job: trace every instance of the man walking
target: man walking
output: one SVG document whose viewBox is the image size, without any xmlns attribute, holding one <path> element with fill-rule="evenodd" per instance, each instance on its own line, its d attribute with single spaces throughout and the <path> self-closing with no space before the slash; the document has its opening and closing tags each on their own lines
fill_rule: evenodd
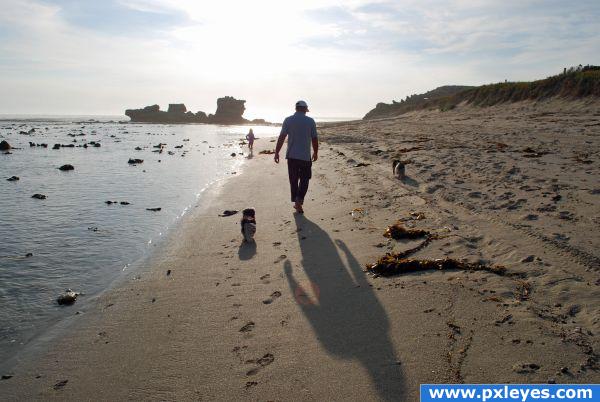
<svg viewBox="0 0 600 402">
<path fill-rule="evenodd" d="M 275 162 L 279 164 L 279 154 L 287 135 L 288 139 L 288 143 L 286 155 L 291 194 L 291 200 L 294 204 L 294 207 L 298 213 L 303 213 L 303 206 L 304 198 L 307 192 L 311 173 L 312 161 L 318 160 L 318 140 L 315 121 L 306 115 L 309 110 L 306 102 L 301 100 L 295 104 L 296 113 L 288 117 L 284 120 L 280 134 L 276 146 L 274 158 Z M 310 153 L 312 144 L 313 151 L 312 160 Z"/>
</svg>

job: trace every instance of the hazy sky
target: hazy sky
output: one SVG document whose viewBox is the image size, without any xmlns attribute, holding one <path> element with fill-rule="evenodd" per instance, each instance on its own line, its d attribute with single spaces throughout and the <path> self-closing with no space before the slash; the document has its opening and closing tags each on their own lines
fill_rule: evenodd
<svg viewBox="0 0 600 402">
<path fill-rule="evenodd" d="M 600 64 L 600 0 L 565 1 L 505 0 L 402 1 L 320 0 L 287 1 L 165 0 L 0 0 L 0 114 L 28 113 L 39 114 L 122 114 L 124 109 L 158 103 L 164 109 L 168 103 L 184 102 L 189 110 L 214 113 L 217 97 L 228 95 L 247 100 L 246 117 L 278 119 L 291 112 L 296 99 L 306 99 L 314 116 L 362 116 L 379 101 L 387 102 L 447 84 L 478 84 L 508 80 L 529 80 L 559 73 L 565 65 Z"/>
</svg>

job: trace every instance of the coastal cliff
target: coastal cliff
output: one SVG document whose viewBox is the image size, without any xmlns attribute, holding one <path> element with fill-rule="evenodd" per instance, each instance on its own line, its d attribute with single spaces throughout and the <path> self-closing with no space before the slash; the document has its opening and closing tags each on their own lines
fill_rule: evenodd
<svg viewBox="0 0 600 402">
<path fill-rule="evenodd" d="M 171 123 L 180 124 L 193 123 L 216 124 L 230 125 L 241 124 L 269 124 L 263 119 L 248 120 L 243 117 L 245 109 L 245 100 L 239 100 L 230 96 L 227 96 L 217 99 L 217 109 L 215 114 L 207 114 L 202 111 L 194 113 L 188 110 L 184 104 L 169 104 L 168 111 L 161 111 L 159 105 L 146 106 L 140 109 L 127 109 L 124 114 L 131 118 L 131 122 L 158 123 Z"/>
</svg>

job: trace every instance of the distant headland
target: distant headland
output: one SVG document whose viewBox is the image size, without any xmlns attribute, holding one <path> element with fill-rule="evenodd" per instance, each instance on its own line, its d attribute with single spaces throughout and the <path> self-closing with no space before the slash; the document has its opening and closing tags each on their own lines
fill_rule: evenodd
<svg viewBox="0 0 600 402">
<path fill-rule="evenodd" d="M 258 119 L 250 120 L 243 118 L 245 100 L 239 100 L 230 96 L 227 96 L 217 99 L 217 109 L 215 113 L 208 115 L 202 111 L 194 113 L 188 110 L 184 104 L 169 104 L 168 111 L 161 111 L 159 105 L 147 106 L 141 109 L 127 109 L 124 114 L 131 118 L 131 122 L 157 123 L 174 123 L 178 124 L 195 123 L 231 125 L 246 124 L 254 124 L 267 125 L 272 124 L 262 119 Z"/>
</svg>

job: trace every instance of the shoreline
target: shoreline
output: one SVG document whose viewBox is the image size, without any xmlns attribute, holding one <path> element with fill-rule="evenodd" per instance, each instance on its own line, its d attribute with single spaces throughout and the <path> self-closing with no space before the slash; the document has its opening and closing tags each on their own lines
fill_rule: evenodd
<svg viewBox="0 0 600 402">
<path fill-rule="evenodd" d="M 187 219 L 143 276 L 103 295 L 93 310 L 34 362 L 25 362 L 15 369 L 13 378 L 0 382 L 0 392 L 9 400 L 27 399 L 306 400 L 416 400 L 420 383 L 571 383 L 599 383 L 597 331 L 598 285 L 592 259 L 574 258 L 570 251 L 535 235 L 537 230 L 560 230 L 572 236 L 569 247 L 587 250 L 599 241 L 592 236 L 590 245 L 569 232 L 574 225 L 593 224 L 576 215 L 571 222 L 552 213 L 537 212 L 539 218 L 524 228 L 521 216 L 545 200 L 543 190 L 528 191 L 538 177 L 558 179 L 547 186 L 563 182 L 562 172 L 569 172 L 570 186 L 557 188 L 563 195 L 559 210 L 582 208 L 578 214 L 597 216 L 597 200 L 585 188 L 599 184 L 586 182 L 598 170 L 595 153 L 590 164 L 573 163 L 571 153 L 600 139 L 586 128 L 600 119 L 594 110 L 574 115 L 539 117 L 515 107 L 506 113 L 517 116 L 507 124 L 504 114 L 490 115 L 480 110 L 414 113 L 386 121 L 366 121 L 321 129 L 321 157 L 314 165 L 304 216 L 294 215 L 289 202 L 285 162 L 275 166 L 271 156 L 257 153 L 275 144 L 260 141 L 242 173 L 218 185 L 218 192 L 193 219 Z M 515 277 L 457 270 L 416 272 L 387 278 L 367 275 L 363 268 L 387 252 L 399 252 L 418 245 L 413 241 L 393 241 L 382 236 L 384 229 L 401 218 L 407 227 L 429 230 L 441 236 L 411 257 L 427 259 L 450 257 L 505 266 Z M 257 209 L 256 246 L 241 244 L 239 214 L 224 218 L 216 215 L 226 209 L 242 209 L 251 205 Z M 551 149 L 554 153 L 535 158 L 523 157 L 523 142 L 540 149 L 562 138 L 561 129 L 574 130 L 567 143 Z M 404 181 L 393 178 L 390 164 L 399 148 L 403 158 L 411 158 Z M 488 177 L 497 163 L 508 164 L 490 181 Z M 502 190 L 503 208 L 496 210 L 496 189 Z M 503 175 L 515 165 L 525 176 Z M 510 147 L 502 154 L 494 144 L 503 140 Z M 513 197 L 527 200 L 516 204 L 506 203 Z M 467 163 L 481 164 L 478 171 Z M 518 195 L 504 196 L 510 190 Z M 358 207 L 363 213 L 351 214 Z"/>
<path fill-rule="evenodd" d="M 210 199 L 218 196 L 219 186 L 236 175 L 230 175 L 213 180 L 199 190 L 192 204 L 187 207 L 161 232 L 157 232 L 146 242 L 144 250 L 140 256 L 131 262 L 123 262 L 119 264 L 120 272 L 114 274 L 114 278 L 109 281 L 104 288 L 89 295 L 83 293 L 74 305 L 60 308 L 72 310 L 73 315 L 57 316 L 57 321 L 37 330 L 35 334 L 20 346 L 20 350 L 10 353 L 7 359 L 0 363 L 0 372 L 9 372 L 22 360 L 30 360 L 40 353 L 50 342 L 65 334 L 69 327 L 78 315 L 84 315 L 93 309 L 100 298 L 107 293 L 121 286 L 125 286 L 128 281 L 132 281 L 144 274 L 159 260 L 159 256 L 187 220 L 193 219 Z M 236 174 L 241 174 L 247 161 L 244 154 L 244 160 L 240 160 L 235 168 Z M 242 147 L 246 155 L 247 149 Z"/>
</svg>

